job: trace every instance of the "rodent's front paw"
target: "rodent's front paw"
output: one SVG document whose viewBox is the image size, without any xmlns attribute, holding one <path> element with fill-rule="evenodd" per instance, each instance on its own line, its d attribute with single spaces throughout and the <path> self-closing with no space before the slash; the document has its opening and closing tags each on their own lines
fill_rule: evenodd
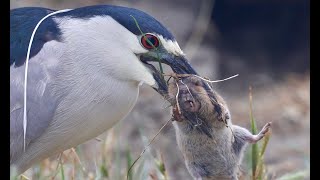
<svg viewBox="0 0 320 180">
<path fill-rule="evenodd" d="M 180 111 L 181 110 L 179 110 L 177 105 L 175 105 L 172 110 L 172 116 L 173 120 L 180 122 L 183 121 L 183 117 Z"/>
</svg>

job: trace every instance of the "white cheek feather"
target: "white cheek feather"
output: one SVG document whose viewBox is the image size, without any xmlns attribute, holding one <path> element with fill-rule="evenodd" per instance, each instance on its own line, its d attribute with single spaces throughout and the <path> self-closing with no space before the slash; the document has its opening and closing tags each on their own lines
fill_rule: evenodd
<svg viewBox="0 0 320 180">
<path fill-rule="evenodd" d="M 57 18 L 56 21 L 58 23 L 63 35 L 62 41 L 67 44 L 69 56 L 73 55 L 76 59 L 78 64 L 85 67 L 91 64 L 95 66 L 95 71 L 104 71 L 109 75 L 117 79 L 129 81 L 135 81 L 140 82 L 142 81 L 151 86 L 155 85 L 155 81 L 149 69 L 145 67 L 141 61 L 138 58 L 136 54 L 138 54 L 149 52 L 141 46 L 139 40 L 136 35 L 132 33 L 112 18 L 109 16 L 96 16 L 86 20 L 74 18 L 70 19 L 66 18 Z"/>
<path fill-rule="evenodd" d="M 181 49 L 178 44 L 174 39 L 174 41 L 170 40 L 164 39 L 162 35 L 158 35 L 157 33 L 157 35 L 159 38 L 162 44 L 167 51 L 177 56 L 183 56 L 185 55 Z"/>
</svg>

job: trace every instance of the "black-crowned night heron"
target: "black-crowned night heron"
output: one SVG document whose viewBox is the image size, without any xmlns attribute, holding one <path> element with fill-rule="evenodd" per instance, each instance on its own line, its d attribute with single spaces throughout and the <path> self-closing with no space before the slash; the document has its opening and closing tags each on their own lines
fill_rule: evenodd
<svg viewBox="0 0 320 180">
<path fill-rule="evenodd" d="M 31 165 L 45 158 L 76 146 L 101 134 L 127 115 L 136 103 L 139 91 L 139 86 L 144 83 L 152 87 L 161 94 L 167 90 L 165 84 L 158 71 L 147 62 L 152 61 L 160 61 L 170 66 L 174 72 L 192 74 L 196 73 L 185 58 L 183 53 L 174 37 L 164 26 L 151 16 L 139 10 L 130 8 L 106 5 L 99 5 L 75 9 L 55 14 L 43 20 L 33 38 L 28 65 L 26 96 L 24 94 L 26 57 L 30 38 L 33 31 L 40 20 L 47 15 L 55 11 L 50 9 L 33 7 L 14 9 L 10 12 L 10 129 L 10 163 L 21 173 L 28 169 Z M 24 127 L 24 116 L 28 120 Z M 27 97 L 25 107 L 23 100 Z"/>
</svg>

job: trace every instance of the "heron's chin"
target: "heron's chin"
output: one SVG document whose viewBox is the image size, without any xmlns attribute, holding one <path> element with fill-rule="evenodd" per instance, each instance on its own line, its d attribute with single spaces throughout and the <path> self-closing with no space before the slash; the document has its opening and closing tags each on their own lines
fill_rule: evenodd
<svg viewBox="0 0 320 180">
<path fill-rule="evenodd" d="M 157 68 L 148 62 L 154 62 L 155 60 L 150 57 L 148 57 L 141 55 L 140 58 L 141 62 L 150 70 L 156 82 L 157 83 L 152 86 L 151 87 L 155 90 L 161 95 L 164 97 L 166 97 L 168 93 L 168 88 L 166 83 L 160 71 L 156 69 Z"/>
</svg>

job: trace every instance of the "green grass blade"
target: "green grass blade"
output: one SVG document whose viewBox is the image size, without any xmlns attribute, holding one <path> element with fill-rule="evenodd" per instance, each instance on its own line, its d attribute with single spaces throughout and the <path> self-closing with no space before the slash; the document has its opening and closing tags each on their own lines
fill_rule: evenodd
<svg viewBox="0 0 320 180">
<path fill-rule="evenodd" d="M 265 151 L 270 138 L 271 133 L 267 133 L 263 139 L 263 142 L 261 147 L 259 156 L 256 170 L 255 174 L 258 180 L 262 180 L 265 173 L 264 170 L 265 172 L 264 156 Z"/>
<path fill-rule="evenodd" d="M 255 179 L 256 175 L 256 171 L 259 158 L 259 150 L 257 142 L 256 144 L 252 144 L 252 174 L 252 178 Z M 253 116 L 252 109 L 252 95 L 251 86 L 249 89 L 249 100 L 250 110 L 249 108 L 250 114 L 249 112 L 250 116 L 251 126 L 251 131 L 253 134 L 257 134 L 257 129 L 255 120 Z"/>
<path fill-rule="evenodd" d="M 102 177 L 108 178 L 109 177 L 109 173 L 107 168 L 106 167 L 104 163 L 100 166 L 100 172 Z"/>
<path fill-rule="evenodd" d="M 160 172 L 163 176 L 165 180 L 167 180 L 167 176 L 166 169 L 163 158 L 162 154 L 160 154 L 160 160 L 158 161 L 157 166 Z"/>
<path fill-rule="evenodd" d="M 268 132 L 263 139 L 263 143 L 260 151 L 260 157 L 263 157 L 267 146 L 268 145 L 271 134 L 272 133 Z"/>
<path fill-rule="evenodd" d="M 166 169 L 165 171 L 165 166 L 163 162 L 161 161 L 160 160 L 157 164 L 157 166 L 162 175 L 163 175 L 165 176 L 166 172 L 165 174 Z"/>
<path fill-rule="evenodd" d="M 252 144 L 252 176 L 255 177 L 256 177 L 256 173 L 255 173 L 256 171 L 259 158 L 259 153 L 258 144 Z"/>
<path fill-rule="evenodd" d="M 18 176 L 19 176 L 17 173 L 16 169 L 13 165 L 13 167 L 10 167 L 10 180 L 18 180 Z"/>
<path fill-rule="evenodd" d="M 257 168 L 256 169 L 255 176 L 256 178 L 254 179 L 262 180 L 264 175 L 265 168 L 264 161 L 263 157 L 262 157 L 258 160 Z"/>
<path fill-rule="evenodd" d="M 249 108 L 249 113 L 251 124 L 251 130 L 253 134 L 257 134 L 257 130 L 256 123 L 253 116 L 252 99 L 252 90 L 250 86 L 249 91 L 249 106 L 250 110 Z"/>
<path fill-rule="evenodd" d="M 128 147 L 126 152 L 127 162 L 127 166 L 128 176 L 127 174 L 128 178 L 126 179 L 131 180 L 132 180 L 132 171 L 129 172 L 129 168 L 130 168 L 132 163 L 133 163 L 131 154 L 129 149 Z"/>
<path fill-rule="evenodd" d="M 122 170 L 121 163 L 121 149 L 120 142 L 118 139 L 116 147 L 117 149 L 115 151 L 115 163 L 116 167 L 115 178 L 113 179 L 117 180 L 121 180 L 123 179 L 122 177 L 121 168 Z M 116 133 L 118 136 L 118 131 L 119 127 L 118 129 L 119 126 L 117 126 L 116 129 Z"/>
<path fill-rule="evenodd" d="M 64 180 L 65 180 L 65 177 L 63 164 L 61 161 L 60 166 L 61 179 Z"/>
</svg>

